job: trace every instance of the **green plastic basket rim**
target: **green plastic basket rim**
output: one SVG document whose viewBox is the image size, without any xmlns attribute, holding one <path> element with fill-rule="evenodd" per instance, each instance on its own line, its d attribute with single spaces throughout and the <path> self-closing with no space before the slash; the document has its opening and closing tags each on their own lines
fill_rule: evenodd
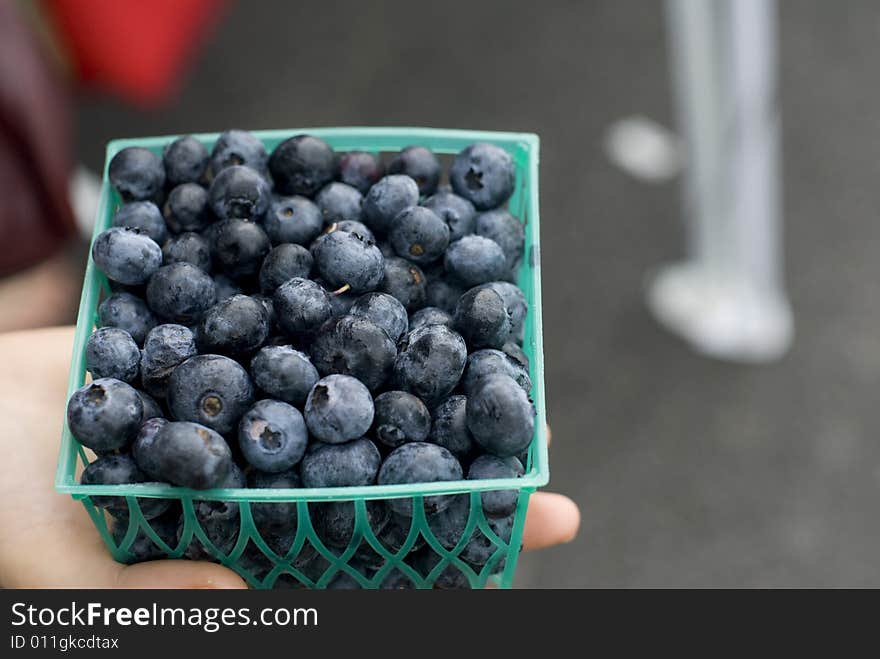
<svg viewBox="0 0 880 659">
<path fill-rule="evenodd" d="M 489 142 L 505 148 L 514 158 L 517 165 L 527 170 L 529 183 L 524 200 L 528 222 L 526 230 L 532 251 L 530 274 L 533 290 L 528 313 L 534 316 L 534 349 L 531 361 L 532 396 L 536 407 L 535 436 L 532 441 L 532 466 L 522 477 L 509 479 L 466 480 L 397 485 L 377 485 L 329 488 L 223 488 L 196 490 L 160 483 L 112 485 L 82 485 L 76 479 L 77 458 L 83 449 L 69 431 L 65 417 L 55 478 L 55 490 L 80 499 L 95 495 L 240 501 L 313 501 L 399 498 L 441 494 L 455 494 L 495 490 L 534 490 L 549 483 L 549 471 L 544 380 L 538 185 L 539 137 L 530 133 L 406 127 L 335 127 L 331 128 L 305 128 L 249 131 L 265 143 L 282 140 L 298 134 L 310 134 L 328 141 L 337 150 L 397 151 L 408 143 L 424 145 L 439 153 L 456 153 L 472 142 Z M 89 254 L 80 302 L 68 384 L 67 398 L 84 383 L 85 371 L 84 348 L 92 327 L 92 320 L 99 298 L 96 282 L 99 274 Z M 92 241 L 104 228 L 101 221 L 111 202 L 111 190 L 107 174 L 108 163 L 118 151 L 131 146 L 159 149 L 181 135 L 166 135 L 137 138 L 115 139 L 107 144 L 101 191 Z M 207 144 L 214 143 L 221 133 L 190 133 L 194 137 Z"/>
</svg>

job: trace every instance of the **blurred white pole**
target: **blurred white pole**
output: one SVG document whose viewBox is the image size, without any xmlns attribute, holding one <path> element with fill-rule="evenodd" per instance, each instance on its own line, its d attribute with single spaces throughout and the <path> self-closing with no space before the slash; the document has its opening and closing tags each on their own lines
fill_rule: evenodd
<svg viewBox="0 0 880 659">
<path fill-rule="evenodd" d="M 781 239 L 779 136 L 776 78 L 776 0 L 666 0 L 678 121 L 688 154 L 682 193 L 688 234 L 687 261 L 663 267 L 650 281 L 647 303 L 660 322 L 689 341 L 694 348 L 707 355 L 738 361 L 763 362 L 781 357 L 791 345 L 793 330 L 792 313 L 784 290 Z"/>
</svg>

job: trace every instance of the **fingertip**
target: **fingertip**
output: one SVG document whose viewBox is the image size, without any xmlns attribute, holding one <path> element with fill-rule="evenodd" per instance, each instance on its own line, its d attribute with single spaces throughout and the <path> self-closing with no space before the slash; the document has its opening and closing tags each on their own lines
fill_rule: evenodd
<svg viewBox="0 0 880 659">
<path fill-rule="evenodd" d="M 116 584 L 116 588 L 151 589 L 246 589 L 247 585 L 241 577 L 232 570 L 217 564 L 201 561 L 159 560 L 121 567 Z"/>
<path fill-rule="evenodd" d="M 539 549 L 570 542 L 576 537 L 580 526 L 581 516 L 580 511 L 576 503 L 566 496 L 554 493 L 538 492 L 530 498 L 524 530 L 523 545 L 526 550 Z"/>
<path fill-rule="evenodd" d="M 558 509 L 558 514 L 561 520 L 560 525 L 560 542 L 564 544 L 573 541 L 578 534 L 581 522 L 581 514 L 579 506 L 569 497 L 559 494 L 547 493 L 556 499 L 555 505 Z"/>
</svg>

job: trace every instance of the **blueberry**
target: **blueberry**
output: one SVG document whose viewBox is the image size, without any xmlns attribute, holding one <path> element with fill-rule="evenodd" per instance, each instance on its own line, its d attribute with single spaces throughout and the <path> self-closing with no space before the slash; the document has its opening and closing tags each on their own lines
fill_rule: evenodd
<svg viewBox="0 0 880 659">
<path fill-rule="evenodd" d="M 318 554 L 299 568 L 298 568 L 307 579 L 311 580 L 312 584 L 316 584 L 323 579 L 326 574 L 335 572 L 336 568 L 331 566 L 330 562 L 322 554 Z M 324 588 L 331 589 L 345 588 L 356 589 L 360 589 L 359 585 L 351 585 L 347 582 L 355 583 L 352 578 L 346 575 L 346 584 L 342 586 L 335 585 L 343 574 L 339 571 Z M 358 570 L 359 566 L 353 556 L 349 563 L 354 568 Z M 332 551 L 333 547 L 329 547 Z M 301 583 L 300 587 L 304 587 Z"/>
<path fill-rule="evenodd" d="M 210 500 L 195 500 L 192 505 L 196 520 L 207 538 L 217 551 L 225 555 L 232 550 L 238 538 L 240 526 L 240 505 L 234 501 Z M 194 560 L 200 560 L 217 557 L 194 534 L 184 553 L 185 557 Z M 244 475 L 238 467 L 233 463 L 226 477 L 217 487 L 228 488 L 238 488 L 245 487 L 246 483 Z M 184 529 L 182 519 L 179 530 L 179 538 L 183 533 Z"/>
<path fill-rule="evenodd" d="M 373 435 L 380 441 L 388 447 L 395 448 L 406 442 L 421 442 L 426 440 L 431 428 L 431 416 L 429 410 L 419 398 L 407 392 L 399 391 L 390 391 L 380 394 L 374 401 L 375 413 L 373 425 Z"/>
<path fill-rule="evenodd" d="M 145 475 L 130 456 L 122 454 L 111 454 L 97 459 L 89 464 L 82 473 L 81 483 L 85 485 L 109 485 L 138 483 L 145 481 Z M 106 505 L 101 501 L 118 499 L 118 497 L 94 496 L 92 501 L 97 505 L 102 506 Z"/>
<path fill-rule="evenodd" d="M 224 482 L 218 487 L 227 488 L 244 488 L 248 487 L 247 478 L 244 471 L 234 462 L 233 463 L 230 470 Z"/>
<path fill-rule="evenodd" d="M 385 565 L 386 559 L 376 552 L 364 538 L 360 543 L 351 559 L 349 561 L 349 565 L 355 567 L 369 578 L 380 568 Z M 387 520 L 390 514 L 386 514 L 383 518 L 378 520 L 387 527 Z M 330 549 L 336 555 L 340 555 L 342 552 L 335 548 Z M 381 531 L 384 532 L 384 525 Z"/>
<path fill-rule="evenodd" d="M 127 550 L 127 555 L 123 561 L 128 564 L 132 564 L 159 559 L 166 558 L 166 554 L 147 534 L 143 528 L 139 527 Z M 177 528 L 180 515 L 179 509 L 171 508 L 164 513 L 155 518 L 149 520 L 149 525 L 159 538 L 171 549 L 175 548 L 177 540 Z M 120 547 L 129 527 L 129 520 L 125 518 L 115 520 L 111 530 L 116 545 Z"/>
<path fill-rule="evenodd" d="M 484 378 L 494 374 L 502 374 L 513 378 L 527 394 L 531 391 L 531 380 L 527 368 L 501 351 L 494 349 L 484 349 L 473 352 L 468 356 L 465 370 L 461 380 L 461 386 L 466 395 L 470 395 Z"/>
<path fill-rule="evenodd" d="M 158 462 L 155 458 L 154 441 L 160 429 L 170 422 L 166 419 L 157 417 L 145 420 L 140 426 L 132 446 L 132 456 L 140 469 L 150 478 L 158 480 L 162 478 Z"/>
<path fill-rule="evenodd" d="M 298 517 L 295 501 L 287 503 L 251 503 L 251 511 L 276 510 L 278 518 L 273 526 L 271 519 L 272 513 L 258 514 L 254 513 L 255 525 L 258 532 L 270 550 L 280 557 L 287 557 L 296 538 L 296 524 Z M 242 557 L 239 565 L 244 565 L 244 560 L 251 560 L 254 567 L 247 567 L 257 578 L 262 578 L 275 567 L 275 562 L 251 542 Z M 292 557 L 292 567 L 303 572 L 316 556 L 322 558 L 312 544 L 307 542 L 301 547 L 299 552 Z M 283 476 L 278 487 L 288 487 L 288 478 L 296 478 L 297 488 L 301 485 L 295 472 L 291 471 L 284 474 L 271 474 L 263 475 L 264 480 L 270 476 Z M 277 580 L 274 588 L 280 587 Z M 255 471 L 251 474 L 262 474 Z M 270 483 L 267 487 L 273 487 Z"/>
<path fill-rule="evenodd" d="M 162 264 L 162 254 L 160 246 L 148 236 L 137 229 L 114 227 L 104 231 L 97 236 L 92 247 L 92 257 L 97 267 L 111 280 L 127 285 L 136 285 L 145 283 Z"/>
<path fill-rule="evenodd" d="M 211 249 L 215 264 L 233 279 L 241 279 L 256 276 L 259 272 L 264 259 L 271 249 L 271 243 L 260 225 L 246 220 L 235 219 L 220 222 L 211 236 Z"/>
<path fill-rule="evenodd" d="M 251 361 L 250 371 L 254 383 L 260 390 L 273 397 L 299 407 L 303 405 L 309 392 L 320 377 L 307 355 L 286 345 L 263 347 Z"/>
<path fill-rule="evenodd" d="M 362 207 L 364 222 L 370 229 L 380 234 L 388 232 L 391 228 L 395 217 L 404 209 L 418 204 L 419 194 L 418 186 L 414 180 L 408 176 L 402 175 L 390 175 L 383 178 L 370 188 L 364 199 Z"/>
<path fill-rule="evenodd" d="M 372 391 L 379 389 L 386 381 L 390 375 L 397 352 L 394 343 L 382 328 L 363 317 L 351 316 L 336 317 L 321 327 L 309 349 L 312 360 L 321 375 L 339 374 L 352 376 L 358 379 Z"/>
<path fill-rule="evenodd" d="M 397 257 L 397 255 L 393 247 L 390 242 L 386 240 L 377 241 L 377 245 L 385 258 L 388 259 L 388 258 Z"/>
<path fill-rule="evenodd" d="M 217 561 L 231 552 L 237 542 L 240 526 L 240 508 L 237 501 L 199 500 L 193 503 L 193 508 L 196 520 L 213 548 L 210 548 L 202 542 L 194 532 L 189 544 L 184 551 L 184 557 L 190 560 L 212 560 Z M 185 528 L 181 519 L 178 529 L 178 542 L 182 539 Z"/>
<path fill-rule="evenodd" d="M 381 461 L 381 457 L 378 448 L 368 439 L 362 438 L 340 444 L 317 443 L 312 445 L 303 459 L 300 470 L 303 484 L 311 488 L 374 485 Z"/>
<path fill-rule="evenodd" d="M 277 189 L 284 194 L 295 194 L 312 196 L 326 184 L 335 178 L 338 167 L 337 158 L 331 147 L 321 139 L 307 135 L 298 135 L 282 142 L 274 149 L 269 160 L 269 167 Z"/>
<path fill-rule="evenodd" d="M 411 580 L 411 578 L 398 569 L 395 568 L 386 574 L 379 584 L 379 588 L 383 590 L 409 590 L 417 588 L 416 584 Z"/>
<path fill-rule="evenodd" d="M 186 324 L 195 323 L 207 309 L 215 303 L 216 291 L 214 281 L 209 275 L 190 263 L 180 262 L 160 267 L 150 279 L 146 291 L 147 301 L 152 311 L 162 318 L 171 321 Z"/>
<path fill-rule="evenodd" d="M 462 463 L 466 462 L 475 451 L 476 445 L 472 436 L 467 427 L 466 416 L 466 409 L 467 397 L 460 395 L 453 395 L 441 402 L 433 411 L 433 419 L 428 441 L 436 444 L 445 448 L 455 455 Z"/>
<path fill-rule="evenodd" d="M 220 222 L 212 222 L 204 229 L 198 232 L 208 243 L 210 245 L 214 239 L 216 233 Z"/>
<path fill-rule="evenodd" d="M 261 294 L 254 294 L 251 297 L 262 305 L 265 311 L 270 332 L 277 328 L 277 315 L 275 311 L 274 303 L 272 297 Z M 265 342 L 268 341 L 268 336 Z"/>
<path fill-rule="evenodd" d="M 438 259 L 430 263 L 424 264 L 421 266 L 427 280 L 429 281 L 433 279 L 441 279 L 447 276 L 443 259 Z"/>
<path fill-rule="evenodd" d="M 327 443 L 338 444 L 362 437 L 371 426 L 374 414 L 373 400 L 367 387 L 353 376 L 334 374 L 323 378 L 316 383 L 309 394 L 304 407 L 304 416 L 310 432 L 317 439 Z"/>
<path fill-rule="evenodd" d="M 511 331 L 511 324 L 505 304 L 500 295 L 489 287 L 476 287 L 466 292 L 458 301 L 454 315 L 454 326 L 472 350 L 484 348 L 500 348 L 507 340 Z"/>
<path fill-rule="evenodd" d="M 269 335 L 268 313 L 262 303 L 251 297 L 244 295 L 234 295 L 210 308 L 203 316 L 196 335 L 198 347 L 202 353 L 212 353 L 236 356 L 246 354 L 257 350 Z"/>
<path fill-rule="evenodd" d="M 391 161 L 388 168 L 389 174 L 401 174 L 409 176 L 416 182 L 420 195 L 424 196 L 433 194 L 437 187 L 441 174 L 441 166 L 436 156 L 427 148 L 420 146 L 408 146 L 401 150 Z"/>
<path fill-rule="evenodd" d="M 125 292 L 141 298 L 145 295 L 145 284 L 132 285 L 128 285 L 120 283 L 108 278 L 107 283 L 110 293 Z"/>
<path fill-rule="evenodd" d="M 175 186 L 184 183 L 198 182 L 203 179 L 208 162 L 209 155 L 205 146 L 192 136 L 183 136 L 175 140 L 164 148 L 163 161 L 168 185 Z"/>
<path fill-rule="evenodd" d="M 325 224 L 331 224 L 335 222 L 350 221 L 361 221 L 361 207 L 363 199 L 362 195 L 357 188 L 340 182 L 331 182 L 322 188 L 315 198 L 316 203 L 321 210 L 323 219 Z"/>
<path fill-rule="evenodd" d="M 86 466 L 79 481 L 84 485 L 115 485 L 139 483 L 146 480 L 146 476 L 138 467 L 134 460 L 128 455 L 113 454 L 100 457 Z M 115 516 L 127 514 L 129 510 L 125 497 L 97 495 L 91 497 L 92 504 L 105 509 Z M 165 510 L 159 510 L 157 514 L 161 514 Z"/>
<path fill-rule="evenodd" d="M 454 455 L 441 446 L 423 442 L 404 443 L 387 456 L 379 471 L 378 484 L 384 485 L 439 482 L 437 481 L 457 481 L 463 478 L 462 467 Z M 440 495 L 424 496 L 423 502 L 425 514 L 430 515 L 443 510 L 452 503 L 452 497 Z M 412 516 L 412 500 L 408 498 L 388 499 L 389 505 L 394 512 L 408 516 Z"/>
<path fill-rule="evenodd" d="M 332 309 L 332 317 L 338 317 L 347 315 L 356 300 L 359 296 L 347 290 L 333 290 L 324 282 L 320 278 L 315 281 L 320 284 L 328 293 Z"/>
<path fill-rule="evenodd" d="M 509 479 L 521 477 L 524 472 L 522 465 L 516 457 L 502 458 L 486 454 L 478 457 L 470 465 L 467 476 L 468 480 L 497 479 Z M 483 512 L 488 517 L 507 517 L 515 512 L 518 498 L 519 490 L 482 491 L 481 497 Z"/>
<path fill-rule="evenodd" d="M 428 524 L 437 541 L 447 550 L 453 550 L 464 535 L 470 514 L 470 497 L 465 494 L 447 497 L 452 500 L 450 505 L 443 511 L 428 518 Z M 499 548 L 485 535 L 479 527 L 475 527 L 468 541 L 457 556 L 471 565 L 484 566 Z M 509 542 L 515 515 L 504 517 L 486 519 L 490 529 L 505 543 Z"/>
<path fill-rule="evenodd" d="M 433 278 L 427 281 L 426 290 L 426 302 L 429 306 L 439 308 L 451 314 L 454 313 L 456 304 L 458 300 L 465 291 L 462 287 L 453 282 L 448 281 L 442 278 Z"/>
<path fill-rule="evenodd" d="M 221 219 L 249 219 L 255 221 L 261 218 L 268 208 L 270 201 L 270 191 L 268 183 L 257 171 L 245 166 L 230 166 L 218 174 L 212 182 L 208 194 L 210 206 L 216 216 Z"/>
<path fill-rule="evenodd" d="M 374 292 L 366 294 L 358 298 L 352 306 L 349 313 L 354 316 L 365 318 L 385 330 L 392 341 L 396 342 L 408 330 L 408 316 L 405 308 L 397 299 L 387 294 Z"/>
<path fill-rule="evenodd" d="M 502 346 L 501 350 L 509 357 L 527 371 L 530 366 L 529 358 L 528 357 L 520 346 L 520 345 L 512 341 L 508 341 Z"/>
<path fill-rule="evenodd" d="M 161 406 L 153 397 L 141 390 L 136 390 L 143 404 L 143 408 L 142 423 L 153 418 L 164 418 L 165 414 Z"/>
<path fill-rule="evenodd" d="M 400 257 L 393 257 L 385 260 L 384 267 L 384 275 L 378 290 L 394 297 L 399 300 L 410 313 L 424 307 L 426 299 L 426 279 L 421 269 L 416 265 Z"/>
<path fill-rule="evenodd" d="M 412 524 L 412 518 L 392 512 L 387 523 L 380 532 L 376 533 L 376 537 L 380 544 L 390 552 L 396 553 L 403 548 L 410 533 Z M 410 551 L 413 552 L 417 551 L 425 544 L 424 537 L 417 533 L 413 545 Z"/>
<path fill-rule="evenodd" d="M 143 403 L 136 390 L 126 383 L 115 379 L 97 379 L 74 392 L 67 405 L 67 422 L 71 433 L 81 444 L 95 451 L 106 452 L 124 448 L 132 441 L 140 426 L 143 413 Z"/>
<path fill-rule="evenodd" d="M 337 230 L 342 231 L 346 231 L 350 233 L 355 233 L 368 240 L 375 242 L 375 237 L 372 231 L 361 222 L 353 220 L 341 220 L 330 225 L 327 229 L 327 233 Z"/>
<path fill-rule="evenodd" d="M 336 230 L 322 236 L 315 244 L 314 255 L 316 268 L 321 277 L 330 287 L 341 288 L 347 286 L 353 293 L 365 293 L 376 289 L 382 280 L 384 272 L 384 259 L 380 251 L 372 241 L 356 233 Z"/>
<path fill-rule="evenodd" d="M 184 421 L 174 421 L 163 425 L 158 431 L 152 443 L 150 453 L 156 469 L 163 478 L 172 484 L 195 489 L 209 489 L 223 486 L 234 466 L 230 450 L 222 436 L 210 428 L 200 424 Z"/>
<path fill-rule="evenodd" d="M 159 245 L 163 244 L 167 236 L 167 229 L 164 218 L 155 203 L 151 201 L 135 201 L 122 205 L 114 216 L 112 222 L 113 226 L 140 230 L 144 234 L 148 236 Z"/>
<path fill-rule="evenodd" d="M 327 570 L 330 564 L 322 555 L 312 552 L 307 558 L 301 561 L 298 559 L 293 565 L 305 578 L 310 580 L 312 584 L 316 583 Z M 302 589 L 309 586 L 304 582 L 300 581 L 300 578 L 292 574 L 282 573 L 278 577 L 273 586 L 273 589 Z"/>
<path fill-rule="evenodd" d="M 213 277 L 216 289 L 216 302 L 222 301 L 234 295 L 243 293 L 241 287 L 226 275 L 218 274 Z"/>
<path fill-rule="evenodd" d="M 501 457 L 507 457 L 517 455 L 527 447 L 531 441 L 534 431 L 535 412 L 531 402 L 526 394 L 513 378 L 500 374 L 492 374 L 480 380 L 467 400 L 466 413 L 467 425 L 476 442 L 488 452 Z"/>
<path fill-rule="evenodd" d="M 459 494 L 446 497 L 447 505 L 444 509 L 432 515 L 427 518 L 428 526 L 435 540 L 443 547 L 448 550 L 455 548 L 464 533 L 470 515 L 470 494 Z"/>
<path fill-rule="evenodd" d="M 468 578 L 456 564 L 448 563 L 433 580 L 433 589 L 454 590 L 470 589 L 471 585 Z M 440 556 L 430 547 L 425 548 L 413 553 L 409 559 L 412 566 L 422 577 L 427 578 L 441 560 Z"/>
<path fill-rule="evenodd" d="M 449 243 L 449 227 L 434 212 L 427 208 L 419 206 L 412 206 L 401 211 L 395 218 L 389 234 L 390 241 L 398 255 L 416 263 L 422 265 L 431 263 L 443 256 Z"/>
<path fill-rule="evenodd" d="M 492 289 L 501 296 L 510 318 L 511 326 L 511 339 L 522 344 L 524 333 L 524 323 L 528 310 L 528 304 L 526 300 L 525 295 L 519 287 L 511 283 L 504 281 L 497 281 L 482 285 Z"/>
<path fill-rule="evenodd" d="M 303 245 L 308 245 L 322 232 L 324 224 L 321 211 L 315 203 L 305 197 L 297 196 L 278 197 L 273 200 L 263 220 L 263 225 L 266 232 L 273 244 L 292 243 Z"/>
<path fill-rule="evenodd" d="M 123 201 L 158 200 L 163 190 L 165 182 L 165 173 L 162 161 L 157 155 L 142 147 L 128 147 L 121 150 L 111 159 L 108 169 L 108 175 L 110 182 L 119 193 Z"/>
<path fill-rule="evenodd" d="M 313 281 L 302 278 L 292 278 L 277 288 L 273 296 L 273 300 L 277 316 L 277 321 L 283 331 L 290 335 L 294 335 L 314 331 L 331 317 L 332 309 L 329 296 L 323 288 Z"/>
<path fill-rule="evenodd" d="M 309 250 L 299 244 L 282 244 L 273 248 L 265 258 L 259 273 L 260 288 L 266 295 L 272 295 L 276 289 L 287 281 L 294 278 L 308 278 L 313 265 L 313 258 Z"/>
<path fill-rule="evenodd" d="M 352 151 L 342 154 L 339 160 L 340 174 L 340 180 L 344 183 L 352 186 L 359 190 L 362 194 L 366 194 L 369 189 L 384 176 L 384 168 L 380 161 L 372 154 L 361 151 Z"/>
<path fill-rule="evenodd" d="M 128 332 L 138 345 L 142 345 L 147 334 L 157 324 L 157 319 L 143 300 L 136 296 L 126 292 L 111 293 L 98 307 L 99 323 L 101 327 L 117 327 Z"/>
<path fill-rule="evenodd" d="M 86 369 L 92 374 L 93 379 L 104 378 L 112 378 L 131 383 L 135 381 L 139 373 L 140 350 L 130 334 L 124 330 L 110 327 L 96 329 L 90 336 L 86 343 L 85 354 Z"/>
<path fill-rule="evenodd" d="M 254 523 L 264 539 L 272 535 L 285 535 L 296 530 L 298 518 L 296 501 L 278 501 L 280 502 L 250 503 Z M 301 479 L 293 469 L 279 473 L 270 473 L 258 471 L 253 471 L 248 475 L 248 487 L 260 489 L 293 489 L 302 487 Z"/>
<path fill-rule="evenodd" d="M 268 156 L 262 142 L 250 132 L 233 128 L 222 133 L 216 141 L 211 154 L 211 168 L 215 178 L 221 171 L 234 166 L 247 166 L 262 174 L 266 171 Z"/>
<path fill-rule="evenodd" d="M 479 214 L 476 218 L 476 233 L 492 240 L 500 246 L 505 255 L 508 270 L 511 271 L 519 265 L 523 255 L 525 237 L 523 224 L 506 210 L 502 209 L 497 209 Z"/>
<path fill-rule="evenodd" d="M 155 519 L 166 516 L 174 516 L 175 523 L 180 516 L 180 508 L 176 501 L 171 499 L 155 497 L 136 497 L 136 503 L 142 515 L 148 524 L 153 524 Z M 105 508 L 113 516 L 115 521 L 123 522 L 128 520 L 132 514 L 124 497 L 106 496 L 100 496 L 91 498 L 95 504 Z M 113 457 L 129 457 L 121 454 L 113 454 L 106 456 L 100 456 L 100 460 Z M 126 481 L 122 483 L 105 483 L 108 484 L 127 484 L 134 481 Z M 99 499 L 107 502 L 102 505 L 97 503 Z M 165 485 L 165 483 L 152 483 L 156 484 Z M 175 544 L 172 540 L 171 547 Z"/>
<path fill-rule="evenodd" d="M 460 557 L 472 566 L 480 567 L 486 565 L 500 549 L 505 553 L 508 548 L 497 544 L 478 528 L 475 528 L 470 540 L 461 552 Z M 487 517 L 486 521 L 490 529 L 506 546 L 510 541 L 515 518 L 515 513 L 507 516 Z M 503 565 L 504 557 L 494 564 L 499 569 Z"/>
<path fill-rule="evenodd" d="M 398 347 L 398 354 L 393 368 L 396 380 L 401 388 L 416 395 L 429 405 L 438 402 L 450 394 L 458 383 L 465 366 L 467 355 L 466 345 L 461 336 L 443 325 L 430 325 L 411 332 L 402 339 Z"/>
<path fill-rule="evenodd" d="M 478 210 L 486 210 L 501 206 L 513 193 L 515 178 L 514 164 L 511 155 L 499 147 L 486 143 L 476 143 L 467 147 L 456 155 L 449 172 L 450 182 L 455 193 L 471 201 Z"/>
<path fill-rule="evenodd" d="M 261 533 L 269 549 L 280 557 L 290 556 L 292 567 L 314 582 L 323 574 L 329 564 L 311 543 L 305 543 L 296 554 L 290 555 L 297 534 L 295 530 L 281 533 Z M 303 588 L 308 587 L 292 574 L 282 573 L 272 587 L 276 589 L 281 588 Z M 270 560 L 265 571 L 267 573 L 275 567 L 275 563 Z"/>
<path fill-rule="evenodd" d="M 140 365 L 143 385 L 147 392 L 160 398 L 165 398 L 169 379 L 174 369 L 185 360 L 197 354 L 195 339 L 193 332 L 186 327 L 173 324 L 157 325 L 146 337 Z"/>
<path fill-rule="evenodd" d="M 472 234 L 450 244 L 446 252 L 444 262 L 447 272 L 465 286 L 470 287 L 485 283 L 502 279 L 507 272 L 506 259 L 503 251 L 499 245 L 490 239 Z"/>
<path fill-rule="evenodd" d="M 211 255 L 209 243 L 199 234 L 194 232 L 186 232 L 170 238 L 163 246 L 162 251 L 165 265 L 182 262 L 187 262 L 206 272 L 211 270 Z"/>
<path fill-rule="evenodd" d="M 444 325 L 450 328 L 453 326 L 453 319 L 451 315 L 442 309 L 435 307 L 424 307 L 410 316 L 409 321 L 409 327 L 411 331 L 430 325 Z"/>
<path fill-rule="evenodd" d="M 163 210 L 164 219 L 170 229 L 175 232 L 200 231 L 206 228 L 213 220 L 208 205 L 208 192 L 201 186 L 195 183 L 184 183 L 172 189 L 167 198 Z"/>
<path fill-rule="evenodd" d="M 447 224 L 450 230 L 450 241 L 454 241 L 475 232 L 476 224 L 476 210 L 470 201 L 451 192 L 438 192 L 424 201 L 422 205 L 432 210 Z"/>
<path fill-rule="evenodd" d="M 349 544 L 355 530 L 356 510 L 354 503 L 350 501 L 331 501 L 322 503 L 310 503 L 309 508 L 311 521 L 316 534 L 320 540 L 332 550 L 333 547 L 342 548 Z M 390 515 L 389 507 L 384 500 L 366 500 L 365 505 L 367 521 L 374 533 L 379 533 L 387 523 Z"/>
<path fill-rule="evenodd" d="M 306 426 L 301 413 L 289 404 L 275 400 L 260 400 L 241 418 L 238 431 L 238 440 L 243 454 L 248 463 L 263 472 L 276 473 L 288 470 L 299 462 L 305 453 L 308 437 Z"/>
<path fill-rule="evenodd" d="M 253 403 L 253 388 L 249 377 L 243 367 L 232 359 L 218 355 L 197 355 L 180 364 L 172 373 L 168 384 L 167 395 L 168 406 L 175 419 L 200 423 L 222 434 L 226 434 L 235 428 L 240 418 Z"/>
<path fill-rule="evenodd" d="M 340 571 L 326 584 L 326 589 L 331 590 L 360 590 L 362 587 L 358 581 L 348 573 Z"/>
</svg>

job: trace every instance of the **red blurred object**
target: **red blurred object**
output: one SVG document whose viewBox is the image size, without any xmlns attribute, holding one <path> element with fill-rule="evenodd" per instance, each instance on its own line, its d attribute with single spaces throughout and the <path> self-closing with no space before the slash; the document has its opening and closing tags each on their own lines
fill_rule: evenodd
<svg viewBox="0 0 880 659">
<path fill-rule="evenodd" d="M 189 61 L 222 12 L 225 2 L 219 0 L 43 0 L 47 12 L 55 25 L 58 37 L 63 43 L 79 76 L 83 81 L 119 94 L 128 100 L 143 105 L 154 105 L 166 99 L 176 90 Z"/>
<path fill-rule="evenodd" d="M 0 201 L 0 277 L 22 270 L 49 256 L 75 234 L 76 228 L 68 200 L 71 143 L 68 90 L 46 61 L 37 38 L 17 13 L 12 3 L 0 1 Z"/>
</svg>

